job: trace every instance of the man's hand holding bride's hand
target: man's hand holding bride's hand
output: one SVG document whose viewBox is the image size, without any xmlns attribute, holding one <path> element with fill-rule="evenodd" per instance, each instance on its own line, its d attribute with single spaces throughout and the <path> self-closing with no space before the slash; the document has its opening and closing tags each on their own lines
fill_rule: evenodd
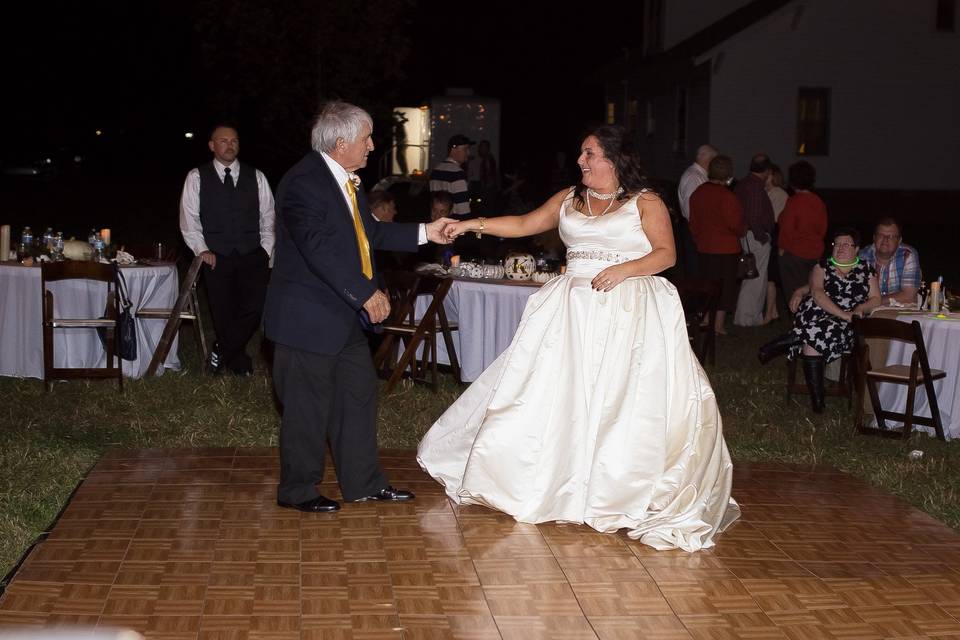
<svg viewBox="0 0 960 640">
<path fill-rule="evenodd" d="M 624 265 L 615 265 L 602 270 L 591 282 L 592 288 L 598 291 L 608 292 L 625 280 L 629 276 Z"/>
<path fill-rule="evenodd" d="M 447 230 L 451 224 L 456 222 L 452 219 L 443 217 L 425 225 L 428 240 L 438 244 L 449 244 L 453 239 L 448 235 Z"/>
<path fill-rule="evenodd" d="M 470 231 L 469 225 L 470 221 L 450 221 L 452 222 L 445 227 L 444 232 L 450 242 L 459 236 Z"/>
</svg>

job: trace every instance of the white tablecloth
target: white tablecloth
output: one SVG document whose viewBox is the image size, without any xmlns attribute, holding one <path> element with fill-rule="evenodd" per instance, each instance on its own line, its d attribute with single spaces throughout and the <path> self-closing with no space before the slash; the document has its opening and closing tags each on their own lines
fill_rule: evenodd
<svg viewBox="0 0 960 640">
<path fill-rule="evenodd" d="M 960 314 L 950 316 L 946 319 L 939 319 L 929 315 L 906 314 L 898 316 L 898 320 L 909 323 L 916 319 L 921 325 L 931 368 L 945 370 L 946 378 L 933 382 L 946 439 L 960 438 L 960 396 L 957 392 L 960 377 Z M 886 409 L 904 412 L 906 405 L 907 389 L 906 385 L 882 383 L 877 387 L 881 405 Z M 885 364 L 909 364 L 913 353 L 913 346 L 899 341 L 890 341 Z M 917 388 L 915 399 L 915 414 L 929 417 L 931 413 L 925 390 L 922 385 Z M 914 429 L 934 434 L 934 428 L 913 425 Z"/>
<path fill-rule="evenodd" d="M 459 330 L 453 332 L 453 341 L 461 369 L 461 377 L 464 382 L 473 382 L 502 353 L 511 342 L 519 323 L 528 298 L 540 288 L 535 286 L 511 284 L 506 281 L 502 282 L 455 280 L 444 302 L 444 306 L 449 322 L 459 324 Z M 446 346 L 442 337 L 437 335 L 438 363 L 450 364 Z M 417 318 L 423 315 L 429 303 L 429 296 L 421 296 L 416 307 Z"/>
<path fill-rule="evenodd" d="M 41 274 L 39 267 L 26 267 L 14 264 L 0 265 L 0 375 L 43 379 L 42 312 Z M 122 267 L 133 310 L 144 308 L 171 308 L 178 297 L 179 281 L 175 265 Z M 54 296 L 54 313 L 56 317 L 67 318 L 101 317 L 106 301 L 104 284 L 88 281 L 59 281 L 48 284 Z M 106 365 L 106 355 L 95 329 L 55 329 L 54 334 L 54 362 L 56 366 L 83 367 L 98 367 Z M 137 319 L 137 360 L 121 361 L 124 376 L 136 378 L 144 376 L 165 325 L 165 320 Z M 165 368 L 179 368 L 176 337 L 164 364 Z"/>
</svg>

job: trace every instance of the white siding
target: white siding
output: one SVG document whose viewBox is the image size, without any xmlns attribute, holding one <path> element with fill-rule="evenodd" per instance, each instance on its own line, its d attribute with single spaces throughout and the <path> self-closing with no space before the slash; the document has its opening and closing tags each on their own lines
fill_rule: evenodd
<svg viewBox="0 0 960 640">
<path fill-rule="evenodd" d="M 749 4 L 750 0 L 663 0 L 663 9 L 665 22 L 663 35 L 664 39 L 664 48 L 669 49 L 744 5 Z"/>
<path fill-rule="evenodd" d="M 715 65 L 710 91 L 710 136 L 713 143 L 735 159 L 738 175 L 745 173 L 750 154 L 763 149 L 784 169 L 799 158 L 795 152 L 798 87 L 827 87 L 831 89 L 830 156 L 807 156 L 818 170 L 818 186 L 842 188 L 960 189 L 957 160 L 960 155 L 960 87 L 960 35 L 937 33 L 934 28 L 935 0 L 878 3 L 862 0 L 845 2 L 794 2 L 722 44 L 703 58 L 713 57 Z M 800 5 L 804 11 L 795 31 L 791 26 Z"/>
</svg>

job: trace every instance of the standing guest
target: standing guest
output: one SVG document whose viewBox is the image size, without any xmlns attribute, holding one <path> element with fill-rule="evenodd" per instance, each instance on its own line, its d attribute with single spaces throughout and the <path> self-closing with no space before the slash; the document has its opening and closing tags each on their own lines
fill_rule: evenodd
<svg viewBox="0 0 960 640">
<path fill-rule="evenodd" d="M 462 134 L 456 134 L 451 137 L 448 143 L 448 152 L 446 160 L 434 167 L 429 176 L 429 187 L 431 192 L 444 191 L 448 192 L 453 196 L 454 202 L 453 214 L 457 216 L 465 216 L 470 214 L 470 201 L 467 177 L 463 167 L 469 156 L 469 147 L 475 143 Z"/>
<path fill-rule="evenodd" d="M 725 316 L 735 309 L 738 291 L 738 258 L 741 251 L 740 240 L 747 230 L 740 202 L 728 187 L 733 175 L 733 161 L 726 155 L 717 155 L 710 162 L 708 168 L 708 181 L 697 188 L 690 199 L 690 228 L 698 253 L 698 264 L 701 277 L 721 280 L 720 299 L 714 328 L 716 333 L 725 335 Z"/>
<path fill-rule="evenodd" d="M 824 253 L 824 240 L 827 230 L 827 209 L 823 201 L 811 190 L 815 184 L 816 174 L 814 167 L 808 161 L 799 161 L 788 168 L 788 181 L 794 193 L 788 200 L 779 219 L 779 257 L 781 281 L 785 298 L 791 299 L 797 289 L 807 284 L 810 271 Z"/>
<path fill-rule="evenodd" d="M 885 305 L 890 305 L 892 300 L 902 304 L 914 304 L 920 287 L 921 275 L 919 256 L 915 248 L 901 242 L 901 228 L 898 222 L 891 217 L 884 217 L 879 220 L 875 228 L 872 244 L 861 250 L 860 258 L 875 268 L 878 276 L 879 289 Z"/>
<path fill-rule="evenodd" d="M 529 214 L 453 222 L 446 230 L 452 236 L 468 232 L 512 238 L 530 236 L 558 227 L 568 248 L 566 273 L 548 282 L 529 298 L 523 319 L 510 345 L 435 423 L 418 447 L 418 463 L 444 486 L 447 496 L 458 504 L 481 504 L 528 523 L 559 521 L 582 524 L 606 533 L 625 528 L 629 537 L 660 550 L 678 548 L 690 552 L 714 546 L 716 535 L 739 516 L 739 508 L 730 497 L 732 466 L 722 435 L 722 422 L 715 395 L 690 346 L 677 290 L 658 274 L 675 263 L 675 246 L 669 212 L 644 175 L 633 147 L 633 135 L 622 127 L 600 126 L 583 140 L 578 161 L 583 175 L 578 185 L 563 189 Z"/>
<path fill-rule="evenodd" d="M 761 153 L 752 157 L 748 175 L 738 182 L 734 190 L 741 204 L 748 229 L 746 236 L 746 249 L 755 256 L 758 277 L 742 281 L 737 302 L 734 323 L 740 326 L 755 326 L 763 324 L 767 286 L 767 272 L 771 246 L 771 235 L 775 222 L 771 200 L 766 193 L 765 185 L 772 165 L 768 156 Z"/>
<path fill-rule="evenodd" d="M 850 228 L 840 228 L 833 233 L 831 257 L 812 268 L 809 283 L 809 295 L 803 299 L 794 318 L 791 332 L 777 338 L 761 347 L 757 355 L 764 365 L 774 357 L 787 353 L 791 359 L 800 355 L 814 413 L 821 413 L 824 408 L 824 363 L 836 360 L 853 347 L 852 317 L 867 315 L 881 303 L 876 277 L 872 267 L 858 258 L 859 232 Z"/>
<path fill-rule="evenodd" d="M 696 250 L 689 227 L 690 217 L 689 201 L 694 191 L 702 184 L 708 181 L 707 170 L 710 162 L 718 153 L 714 147 L 705 143 L 698 148 L 694 162 L 681 175 L 678 186 L 678 198 L 682 216 L 678 228 L 681 251 L 683 256 L 683 268 L 687 274 L 697 273 Z"/>
<path fill-rule="evenodd" d="M 412 500 L 414 494 L 390 486 L 379 464 L 376 433 L 376 378 L 362 325 L 381 323 L 390 313 L 389 297 L 378 289 L 371 249 L 415 251 L 425 241 L 447 242 L 441 231 L 450 220 L 443 219 L 427 224 L 381 224 L 374 221 L 355 172 L 366 165 L 369 152 L 373 150 L 371 117 L 363 109 L 343 102 L 330 102 L 321 109 L 311 132 L 311 151 L 285 174 L 278 189 L 277 243 L 274 272 L 268 290 L 264 319 L 265 335 L 275 343 L 273 376 L 276 394 L 283 408 L 280 436 L 281 471 L 278 492 L 278 506 L 309 512 L 337 511 L 340 503 L 318 493 L 316 486 L 323 478 L 328 437 L 343 499 L 350 501 L 377 500 L 398 501 Z"/>
<path fill-rule="evenodd" d="M 779 218 L 789 196 L 783 188 L 784 182 L 782 171 L 778 165 L 772 165 L 765 187 L 772 204 L 775 224 L 774 230 L 771 234 L 771 246 L 770 257 L 768 262 L 767 277 L 766 309 L 764 314 L 763 325 L 779 318 L 777 307 L 777 295 L 778 289 L 783 290 L 780 282 L 778 254 L 779 254 L 778 238 L 779 228 Z"/>
<path fill-rule="evenodd" d="M 207 365 L 213 373 L 230 372 L 237 375 L 250 375 L 253 370 L 251 358 L 246 354 L 246 345 L 260 326 L 269 272 L 269 261 L 274 247 L 274 199 L 267 180 L 259 170 L 238 160 L 239 138 L 236 127 L 219 124 L 212 130 L 208 144 L 214 160 L 189 171 L 182 191 L 180 207 L 180 227 L 185 243 L 203 262 L 203 273 L 217 340 Z"/>
<path fill-rule="evenodd" d="M 367 198 L 373 217 L 380 222 L 394 222 L 397 212 L 395 197 L 392 192 L 384 190 L 375 190 L 367 194 Z"/>
</svg>

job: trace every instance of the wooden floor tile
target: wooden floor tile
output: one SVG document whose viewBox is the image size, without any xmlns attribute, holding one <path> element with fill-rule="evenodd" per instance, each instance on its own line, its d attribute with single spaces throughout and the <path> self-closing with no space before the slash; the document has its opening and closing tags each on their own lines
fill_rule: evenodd
<svg viewBox="0 0 960 640">
<path fill-rule="evenodd" d="M 620 533 L 602 534 L 581 525 L 553 523 L 530 525 L 484 507 L 452 505 L 439 485 L 422 473 L 411 451 L 382 451 L 382 463 L 393 483 L 418 493 L 411 503 L 346 503 L 338 514 L 305 514 L 276 506 L 277 454 L 273 448 L 111 451 L 93 468 L 46 539 L 33 548 L 0 598 L 0 625 L 133 629 L 146 637 L 166 640 L 463 639 L 763 639 L 767 638 L 867 640 L 893 638 L 960 638 L 960 536 L 941 523 L 865 483 L 828 468 L 763 464 L 735 466 L 734 491 L 745 516 L 704 552 L 656 551 Z M 318 490 L 340 499 L 331 463 Z"/>
</svg>

